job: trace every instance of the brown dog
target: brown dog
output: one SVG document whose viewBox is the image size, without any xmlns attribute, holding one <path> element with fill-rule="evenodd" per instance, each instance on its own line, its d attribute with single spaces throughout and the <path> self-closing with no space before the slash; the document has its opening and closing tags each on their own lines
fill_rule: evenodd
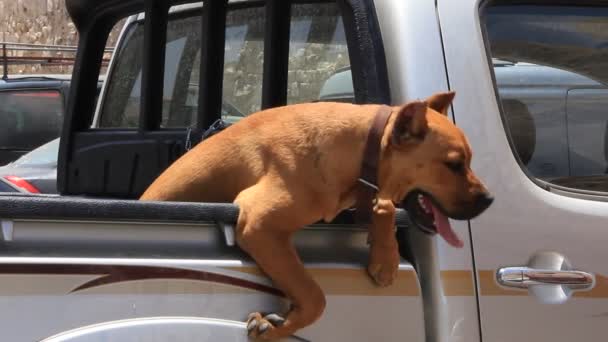
<svg viewBox="0 0 608 342">
<path fill-rule="evenodd" d="M 321 219 L 329 222 L 341 211 L 354 205 L 357 193 L 358 180 L 369 130 L 380 106 L 337 103 L 308 103 L 275 108 L 253 114 L 204 141 L 171 165 L 142 195 L 143 200 L 215 202 L 234 202 L 241 208 L 235 234 L 239 246 L 251 255 L 262 269 L 293 303 L 284 320 L 276 314 L 264 317 L 259 313 L 250 314 L 248 326 L 250 336 L 271 339 L 284 337 L 316 321 L 325 309 L 325 298 L 321 288 L 306 271 L 290 241 L 294 232 Z M 378 165 L 378 188 L 370 230 L 371 251 L 368 272 L 378 285 L 389 285 L 395 277 L 400 259 L 394 233 L 395 203 L 405 201 L 409 214 L 420 227 L 438 233 L 451 245 L 462 246 L 462 242 L 452 230 L 446 216 L 459 219 L 470 219 L 485 210 L 491 202 L 488 192 L 470 169 L 472 153 L 464 134 L 445 116 L 455 93 L 439 93 L 424 101 L 412 102 L 393 108 L 381 138 Z"/>
</svg>

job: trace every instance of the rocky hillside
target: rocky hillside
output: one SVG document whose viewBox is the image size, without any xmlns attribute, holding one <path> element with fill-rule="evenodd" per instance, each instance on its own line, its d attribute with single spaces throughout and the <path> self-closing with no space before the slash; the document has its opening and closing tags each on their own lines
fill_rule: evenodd
<svg viewBox="0 0 608 342">
<path fill-rule="evenodd" d="M 64 0 L 0 0 L 0 37 L 0 41 L 14 43 L 44 44 L 53 45 L 76 45 L 78 37 L 77 32 L 67 13 Z M 72 71 L 70 66 L 13 65 L 12 65 L 8 68 L 10 74 L 22 73 L 68 73 Z M 51 52 L 29 51 L 9 51 L 9 55 L 18 56 L 51 56 Z M 113 47 L 120 27 L 116 27 L 107 45 Z M 52 55 L 58 57 L 73 57 L 74 53 L 58 52 L 53 52 Z"/>
</svg>

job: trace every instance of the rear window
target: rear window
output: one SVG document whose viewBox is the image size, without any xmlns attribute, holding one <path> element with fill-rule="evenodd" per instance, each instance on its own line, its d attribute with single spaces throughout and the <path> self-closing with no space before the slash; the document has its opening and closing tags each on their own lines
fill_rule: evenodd
<svg viewBox="0 0 608 342">
<path fill-rule="evenodd" d="M 62 127 L 64 111 L 62 97 L 58 90 L 13 90 L 0 92 L 0 149 L 29 150 L 58 137 Z"/>
<path fill-rule="evenodd" d="M 354 102 L 352 77 L 349 69 L 350 63 L 343 20 L 336 2 L 292 4 L 289 41 L 288 74 L 287 84 L 277 85 L 277 89 L 282 86 L 287 88 L 287 104 L 324 100 Z M 230 124 L 261 109 L 264 59 L 265 7 L 254 5 L 245 7 L 232 7 L 227 10 L 224 51 L 224 62 L 221 118 Z M 167 26 L 167 42 L 165 46 L 165 60 L 161 128 L 171 128 L 195 126 L 197 121 L 199 72 L 201 48 L 201 25 L 200 10 L 171 14 Z M 138 126 L 140 112 L 144 25 L 144 21 L 136 21 L 127 29 L 111 73 L 108 91 L 101 109 L 99 126 L 105 128 L 134 128 Z"/>
</svg>

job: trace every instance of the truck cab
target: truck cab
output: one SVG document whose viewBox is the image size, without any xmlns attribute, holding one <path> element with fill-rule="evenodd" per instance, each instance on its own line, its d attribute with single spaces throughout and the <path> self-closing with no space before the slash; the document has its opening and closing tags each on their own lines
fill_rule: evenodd
<svg viewBox="0 0 608 342">
<path fill-rule="evenodd" d="M 603 42 L 608 38 L 608 8 L 604 3 L 566 1 L 390 0 L 213 0 L 202 2 L 147 0 L 69 0 L 65 3 L 79 32 L 79 45 L 58 152 L 57 195 L 0 194 L 1 237 L 0 264 L 0 309 L 5 335 L 13 341 L 173 340 L 247 341 L 245 320 L 250 311 L 282 312 L 290 305 L 250 258 L 235 245 L 233 228 L 239 209 L 230 203 L 137 202 L 137 198 L 160 173 L 186 151 L 219 128 L 259 110 L 294 103 L 316 101 L 399 104 L 450 89 L 457 92 L 449 116 L 465 132 L 473 150 L 473 168 L 496 198 L 492 207 L 475 220 L 451 222 L 466 244 L 457 250 L 411 223 L 405 210 L 398 210 L 395 229 L 402 257 L 396 282 L 391 287 L 376 288 L 365 272 L 368 251 L 366 228 L 355 223 L 353 210 L 347 210 L 330 223 L 318 223 L 299 231 L 294 241 L 302 260 L 327 295 L 327 309 L 319 321 L 288 339 L 296 341 L 501 341 L 524 336 L 525 340 L 570 341 L 575 338 L 602 340 L 607 293 L 605 251 L 608 189 L 605 101 L 607 80 Z M 95 91 L 106 39 L 113 26 L 126 20 L 98 102 Z"/>
</svg>

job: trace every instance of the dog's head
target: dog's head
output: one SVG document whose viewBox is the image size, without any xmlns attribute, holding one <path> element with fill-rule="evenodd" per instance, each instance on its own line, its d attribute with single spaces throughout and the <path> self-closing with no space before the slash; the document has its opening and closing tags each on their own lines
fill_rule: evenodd
<svg viewBox="0 0 608 342">
<path fill-rule="evenodd" d="M 472 155 L 472 151 L 464 134 L 447 116 L 448 109 L 455 95 L 454 92 L 438 93 L 423 101 L 414 101 L 397 108 L 393 114 L 392 125 L 388 124 L 385 134 L 386 145 L 380 164 L 380 191 L 391 196 L 395 203 L 403 203 L 414 223 L 427 232 L 440 234 L 450 245 L 461 247 L 463 243 L 451 228 L 447 217 L 464 220 L 474 218 L 488 208 L 493 199 L 486 188 L 470 168 Z"/>
</svg>

